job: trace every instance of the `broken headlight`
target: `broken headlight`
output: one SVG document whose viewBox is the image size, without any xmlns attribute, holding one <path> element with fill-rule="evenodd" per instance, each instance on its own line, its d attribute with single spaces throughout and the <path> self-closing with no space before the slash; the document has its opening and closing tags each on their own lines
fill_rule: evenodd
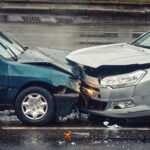
<svg viewBox="0 0 150 150">
<path fill-rule="evenodd" d="M 98 78 L 96 78 L 86 75 L 84 75 L 84 79 L 83 79 L 86 84 L 91 87 L 95 88 L 99 88 L 99 85 Z"/>
<path fill-rule="evenodd" d="M 146 71 L 142 70 L 140 70 L 130 73 L 119 75 L 112 76 L 106 77 L 101 80 L 101 86 L 106 87 L 108 86 L 114 88 L 121 88 L 131 86 L 136 85 L 139 80 L 143 78 L 142 77 L 146 74 Z"/>
<path fill-rule="evenodd" d="M 83 86 L 82 84 L 81 88 L 80 88 L 82 93 L 84 93 L 84 94 L 94 98 L 100 98 L 100 90 L 97 88 L 93 88 L 85 85 Z"/>
</svg>

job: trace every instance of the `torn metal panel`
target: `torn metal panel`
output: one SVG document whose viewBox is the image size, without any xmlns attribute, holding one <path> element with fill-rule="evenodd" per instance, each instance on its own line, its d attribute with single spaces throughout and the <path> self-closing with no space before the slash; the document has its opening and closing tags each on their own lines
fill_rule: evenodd
<svg viewBox="0 0 150 150">
<path fill-rule="evenodd" d="M 65 57 L 68 55 L 68 51 L 63 51 L 50 49 L 44 48 L 35 48 L 31 50 L 28 50 L 24 53 L 19 56 L 18 63 L 32 64 L 34 65 L 45 66 L 49 66 L 66 73 L 71 74 L 71 76 L 73 76 L 77 78 L 80 76 L 78 68 L 74 65 L 76 64 L 70 63 L 68 62 Z M 75 68 L 77 69 L 74 69 Z"/>
</svg>

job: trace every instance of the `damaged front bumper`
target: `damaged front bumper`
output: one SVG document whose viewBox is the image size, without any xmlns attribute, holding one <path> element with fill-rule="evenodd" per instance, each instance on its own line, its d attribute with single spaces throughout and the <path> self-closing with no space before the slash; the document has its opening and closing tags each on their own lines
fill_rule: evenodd
<svg viewBox="0 0 150 150">
<path fill-rule="evenodd" d="M 62 117 L 67 115 L 71 113 L 78 99 L 80 91 L 80 80 L 78 79 L 72 78 L 74 77 L 72 77 L 66 78 L 69 80 L 66 80 L 65 85 L 61 85 L 55 88 L 56 91 L 55 92 L 53 95 L 54 97 L 55 107 L 55 111 L 57 116 L 62 116 Z"/>
<path fill-rule="evenodd" d="M 92 97 L 86 95 L 82 96 L 87 98 L 84 99 L 88 100 L 86 102 L 82 98 L 82 102 L 84 101 L 84 105 L 80 103 L 80 109 L 82 112 L 89 113 L 102 116 L 120 118 L 129 118 L 134 117 L 149 116 L 150 114 L 150 105 L 147 105 L 143 103 L 142 98 L 141 96 L 136 96 L 134 97 L 128 96 L 133 92 L 134 88 L 135 87 L 129 87 L 125 89 L 120 89 L 116 90 L 112 89 L 101 89 L 101 91 L 100 98 Z M 147 99 L 145 96 L 145 100 Z M 125 96 L 126 94 L 126 98 Z"/>
<path fill-rule="evenodd" d="M 144 105 L 142 106 L 138 106 L 133 108 L 119 109 L 115 110 L 117 109 L 107 109 L 103 111 L 97 110 L 86 110 L 86 112 L 97 115 L 109 117 L 122 118 L 132 118 L 136 117 L 149 116 L 150 114 L 150 108 L 148 106 L 144 106 Z"/>
<path fill-rule="evenodd" d="M 72 93 L 68 94 L 54 94 L 56 109 L 56 114 L 59 116 L 64 116 L 70 113 L 71 113 L 72 110 L 75 103 L 76 103 L 79 96 L 79 94 L 77 93 Z"/>
</svg>

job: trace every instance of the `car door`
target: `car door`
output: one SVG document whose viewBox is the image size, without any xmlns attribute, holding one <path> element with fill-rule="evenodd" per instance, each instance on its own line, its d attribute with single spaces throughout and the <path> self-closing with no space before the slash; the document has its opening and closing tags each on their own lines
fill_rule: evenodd
<svg viewBox="0 0 150 150">
<path fill-rule="evenodd" d="M 7 97 L 8 87 L 8 66 L 6 62 L 2 60 L 1 56 L 0 59 L 0 103 L 5 102 Z"/>
</svg>

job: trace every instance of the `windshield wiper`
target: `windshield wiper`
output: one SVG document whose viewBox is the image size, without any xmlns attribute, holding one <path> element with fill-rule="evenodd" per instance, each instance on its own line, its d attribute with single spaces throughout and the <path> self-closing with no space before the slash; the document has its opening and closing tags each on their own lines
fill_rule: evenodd
<svg viewBox="0 0 150 150">
<path fill-rule="evenodd" d="M 18 58 L 16 54 L 9 48 L 9 49 L 11 52 L 15 57 L 14 56 L 15 60 L 18 60 Z M 8 50 L 7 49 L 7 51 L 8 51 Z"/>
<path fill-rule="evenodd" d="M 138 47 L 146 48 L 150 49 L 150 46 L 148 46 L 137 44 L 130 44 Z"/>
<path fill-rule="evenodd" d="M 23 47 L 23 48 L 25 51 L 28 50 L 29 47 Z"/>
</svg>

